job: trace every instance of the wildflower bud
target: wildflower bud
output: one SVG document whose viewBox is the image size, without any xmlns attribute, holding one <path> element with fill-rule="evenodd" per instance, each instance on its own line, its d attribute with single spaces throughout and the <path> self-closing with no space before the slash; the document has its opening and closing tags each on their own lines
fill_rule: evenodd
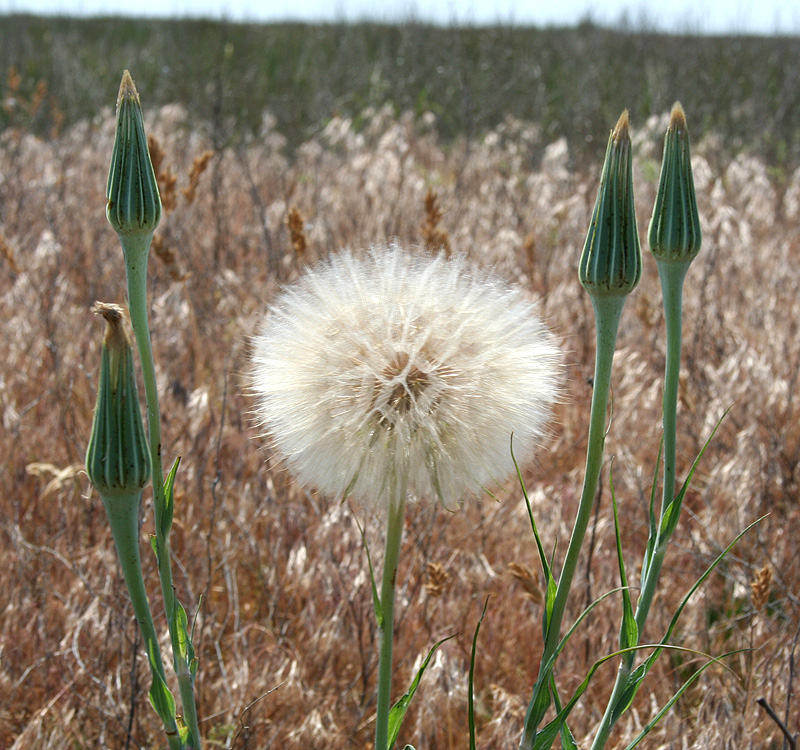
<svg viewBox="0 0 800 750">
<path fill-rule="evenodd" d="M 150 455 L 142 423 L 135 377 L 131 344 L 123 325 L 123 310 L 116 305 L 96 303 L 92 310 L 105 318 L 107 325 L 102 348 L 101 373 L 91 435 L 87 452 L 86 467 L 89 479 L 104 499 L 140 493 L 150 479 Z"/>
<path fill-rule="evenodd" d="M 641 275 L 641 253 L 635 214 L 628 112 L 625 110 L 610 135 L 600 184 L 589 230 L 580 261 L 579 276 L 581 283 L 590 294 L 601 296 L 626 296 L 636 287 Z"/>
<path fill-rule="evenodd" d="M 650 248 L 658 261 L 690 263 L 699 251 L 701 243 L 701 233 L 691 164 L 688 132 L 684 111 L 679 102 L 673 106 L 665 141 L 659 186 L 649 227 L 648 236 Z"/>
<path fill-rule="evenodd" d="M 107 219 L 119 235 L 152 235 L 159 222 L 161 214 L 161 203 L 158 186 L 148 148 L 139 96 L 128 70 L 123 75 L 117 101 L 116 132 L 107 186 Z"/>
</svg>

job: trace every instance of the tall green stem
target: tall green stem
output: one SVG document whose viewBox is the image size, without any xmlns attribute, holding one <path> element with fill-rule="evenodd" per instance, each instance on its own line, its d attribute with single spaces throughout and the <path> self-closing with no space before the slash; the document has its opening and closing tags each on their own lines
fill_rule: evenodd
<svg viewBox="0 0 800 750">
<path fill-rule="evenodd" d="M 661 534 L 661 521 L 666 510 L 675 499 L 677 413 L 677 407 L 682 341 L 682 294 L 684 278 L 689 264 L 681 262 L 666 262 L 658 260 L 665 310 L 667 345 L 662 409 L 664 472 L 661 511 L 656 524 L 656 538 L 651 559 L 647 559 L 642 574 L 642 586 L 637 605 L 635 617 L 640 642 L 653 600 L 669 539 Z M 628 688 L 636 652 L 628 652 L 621 660 L 614 686 L 598 731 L 591 746 L 591 750 L 601 750 L 608 740 L 619 712 L 618 705 Z"/>
<path fill-rule="evenodd" d="M 578 563 L 581 549 L 590 518 L 603 461 L 607 410 L 613 360 L 620 318 L 625 300 L 625 296 L 607 296 L 591 295 L 595 316 L 596 342 L 596 357 L 585 474 L 578 511 L 559 580 L 555 598 L 547 629 L 537 684 L 533 694 L 547 682 L 548 664 L 555 655 L 559 642 L 563 617 L 570 589 Z M 534 701 L 532 700 L 527 713 L 524 732 L 520 748 L 524 750 L 533 746 L 537 727 L 532 725 Z"/>
<path fill-rule="evenodd" d="M 200 737 L 194 693 L 193 677 L 183 659 L 179 658 L 178 635 L 176 624 L 176 602 L 174 592 L 168 531 L 164 527 L 163 518 L 166 506 L 161 446 L 160 412 L 154 360 L 152 351 L 147 310 L 147 294 L 146 285 L 148 252 L 152 235 L 140 235 L 120 236 L 125 256 L 131 324 L 134 332 L 140 357 L 146 400 L 148 434 L 152 466 L 157 558 L 157 563 L 173 651 L 173 663 L 177 675 L 185 720 L 192 736 L 195 750 L 200 749 Z"/>
<path fill-rule="evenodd" d="M 637 604 L 636 621 L 641 635 L 649 613 L 669 539 L 661 536 L 660 522 L 666 510 L 675 500 L 676 469 L 677 409 L 682 342 L 682 295 L 684 279 L 689 266 L 688 262 L 667 262 L 659 260 L 658 265 L 665 311 L 667 346 L 662 411 L 663 415 L 664 467 L 661 511 L 657 528 L 657 539 L 653 556 L 643 573 L 641 593 Z"/>
<path fill-rule="evenodd" d="M 174 610 L 174 597 L 168 539 L 163 534 L 161 519 L 165 504 L 159 404 L 155 368 L 148 321 L 146 288 L 148 249 L 151 241 L 152 235 L 124 237 L 124 242 L 131 324 L 134 332 L 140 357 L 145 392 L 148 433 L 152 465 L 155 520 L 158 566 L 167 616 L 171 623 Z"/>
<path fill-rule="evenodd" d="M 384 563 L 380 596 L 381 612 L 376 725 L 375 742 L 375 750 L 389 750 L 388 728 L 391 692 L 394 610 L 395 589 L 404 521 L 406 498 L 406 489 L 403 483 L 393 491 L 397 494 L 390 499 L 390 504 L 386 535 Z"/>
<path fill-rule="evenodd" d="M 160 677 L 166 684 L 166 679 L 159 645 L 142 575 L 139 548 L 139 504 L 141 493 L 134 497 L 102 498 L 111 528 L 121 567 L 137 621 L 148 653 L 153 661 Z M 165 730 L 171 750 L 181 750 L 182 746 L 177 726 L 174 719 L 164 717 L 163 721 Z"/>
</svg>

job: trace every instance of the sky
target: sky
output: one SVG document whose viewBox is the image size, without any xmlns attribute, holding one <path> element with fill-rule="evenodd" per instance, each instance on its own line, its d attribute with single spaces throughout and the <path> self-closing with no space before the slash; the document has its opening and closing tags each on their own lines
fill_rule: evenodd
<svg viewBox="0 0 800 750">
<path fill-rule="evenodd" d="M 460 23 L 480 24 L 493 23 L 548 25 L 572 25 L 587 19 L 603 24 L 616 23 L 626 17 L 635 28 L 645 27 L 674 32 L 765 34 L 800 34 L 800 0 L 677 0 L 667 3 L 654 0 L 604 0 L 600 3 L 589 0 L 381 0 L 183 0 L 139 0 L 111 3 L 106 0 L 0 0 L 0 13 L 30 12 L 40 14 L 173 16 L 222 18 L 234 21 L 265 21 L 296 20 L 311 21 L 374 20 L 392 22 L 413 19 L 443 24 Z"/>
</svg>

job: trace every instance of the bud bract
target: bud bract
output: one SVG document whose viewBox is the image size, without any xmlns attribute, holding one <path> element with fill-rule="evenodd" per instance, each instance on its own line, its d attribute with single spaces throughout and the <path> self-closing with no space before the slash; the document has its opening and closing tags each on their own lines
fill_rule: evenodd
<svg viewBox="0 0 800 750">
<path fill-rule="evenodd" d="M 609 138 L 600 184 L 588 234 L 580 261 L 579 276 L 582 285 L 592 296 L 626 296 L 636 287 L 641 275 L 641 251 L 635 214 L 628 114 L 626 110 L 619 119 Z"/>
<path fill-rule="evenodd" d="M 673 106 L 665 141 L 659 186 L 649 227 L 648 240 L 653 255 L 660 261 L 690 263 L 699 251 L 702 239 L 691 164 L 688 132 L 684 111 L 679 102 Z"/>
<path fill-rule="evenodd" d="M 102 348 L 101 373 L 91 435 L 87 451 L 86 466 L 89 479 L 104 499 L 139 494 L 149 481 L 151 469 L 149 449 L 142 422 L 134 371 L 132 347 L 123 325 L 122 309 L 115 305 L 98 303 L 92 308 L 106 319 L 107 325 Z"/>
<path fill-rule="evenodd" d="M 115 140 L 107 185 L 107 219 L 119 235 L 152 235 L 159 222 L 161 214 L 161 203 L 158 185 L 150 157 L 139 96 L 128 70 L 123 75 L 117 102 Z"/>
</svg>

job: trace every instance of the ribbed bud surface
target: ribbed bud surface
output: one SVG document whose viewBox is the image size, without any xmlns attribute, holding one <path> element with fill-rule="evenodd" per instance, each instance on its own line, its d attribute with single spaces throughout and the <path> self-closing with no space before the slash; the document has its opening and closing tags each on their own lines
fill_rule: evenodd
<svg viewBox="0 0 800 750">
<path fill-rule="evenodd" d="M 93 309 L 106 319 L 107 326 L 102 348 L 101 373 L 91 435 L 87 452 L 86 467 L 91 483 L 104 498 L 127 496 L 141 491 L 149 481 L 151 471 L 149 450 L 142 422 L 134 372 L 132 348 L 123 324 L 122 309 L 115 305 L 97 303 Z"/>
<path fill-rule="evenodd" d="M 628 114 L 626 109 L 610 135 L 600 184 L 589 230 L 580 261 L 579 276 L 581 283 L 590 294 L 605 296 L 623 296 L 628 294 L 636 287 L 641 275 L 641 251 L 635 214 Z"/>
<path fill-rule="evenodd" d="M 119 235 L 152 234 L 159 222 L 161 215 L 161 203 L 159 191 L 148 148 L 139 96 L 130 75 L 126 69 L 123 76 L 117 101 L 116 133 L 107 185 L 107 219 Z"/>
<path fill-rule="evenodd" d="M 659 186 L 649 227 L 648 238 L 650 248 L 658 261 L 690 263 L 699 252 L 702 239 L 691 162 L 688 132 L 684 111 L 680 104 L 676 103 L 673 107 L 665 141 Z"/>
</svg>

